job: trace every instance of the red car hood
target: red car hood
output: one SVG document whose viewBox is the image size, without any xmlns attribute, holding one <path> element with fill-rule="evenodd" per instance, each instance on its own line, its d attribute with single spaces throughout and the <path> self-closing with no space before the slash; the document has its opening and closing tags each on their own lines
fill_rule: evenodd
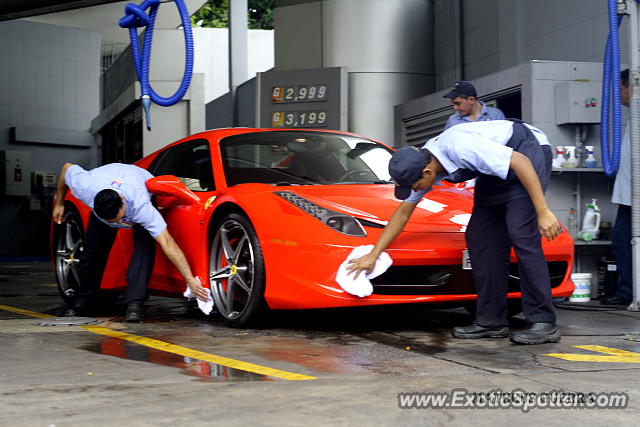
<svg viewBox="0 0 640 427">
<path fill-rule="evenodd" d="M 289 191 L 299 195 L 321 206 L 380 224 L 384 226 L 400 203 L 393 195 L 394 185 L 373 185 L 329 185 L 281 187 L 273 191 Z M 435 186 L 418 205 L 405 229 L 411 232 L 460 232 L 465 230 L 472 208 L 473 194 L 465 190 L 442 186 Z"/>
</svg>

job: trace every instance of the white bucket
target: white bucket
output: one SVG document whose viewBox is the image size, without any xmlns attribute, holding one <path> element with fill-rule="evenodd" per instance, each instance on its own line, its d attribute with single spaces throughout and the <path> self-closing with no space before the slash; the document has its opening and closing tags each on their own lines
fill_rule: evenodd
<svg viewBox="0 0 640 427">
<path fill-rule="evenodd" d="M 569 299 L 570 302 L 586 302 L 590 301 L 591 293 L 591 283 L 592 273 L 575 273 L 570 276 L 575 285 L 575 288 L 573 293 Z"/>
</svg>

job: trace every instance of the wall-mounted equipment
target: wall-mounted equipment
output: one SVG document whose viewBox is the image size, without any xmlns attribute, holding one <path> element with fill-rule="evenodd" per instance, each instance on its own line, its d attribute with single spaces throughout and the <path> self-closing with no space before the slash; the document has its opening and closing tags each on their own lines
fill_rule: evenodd
<svg viewBox="0 0 640 427">
<path fill-rule="evenodd" d="M 31 153 L 20 151 L 0 151 L 0 159 L 3 169 L 2 175 L 3 179 L 3 185 L 2 190 L 4 195 L 9 196 L 29 196 L 31 193 Z"/>
<path fill-rule="evenodd" d="M 600 97 L 603 83 L 598 82 L 567 81 L 555 84 L 556 120 L 556 124 L 573 124 L 600 123 L 601 115 L 601 106 Z"/>
</svg>

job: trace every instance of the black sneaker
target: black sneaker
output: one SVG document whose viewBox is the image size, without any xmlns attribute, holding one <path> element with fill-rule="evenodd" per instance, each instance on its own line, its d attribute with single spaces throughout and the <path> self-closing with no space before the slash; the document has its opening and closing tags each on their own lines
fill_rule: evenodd
<svg viewBox="0 0 640 427">
<path fill-rule="evenodd" d="M 538 344 L 559 342 L 561 337 L 560 333 L 555 323 L 544 323 L 540 322 L 531 324 L 530 328 L 522 331 L 511 334 L 510 341 L 517 344 L 534 345 Z"/>
<path fill-rule="evenodd" d="M 127 305 L 127 308 L 125 318 L 125 322 L 143 322 L 144 318 L 144 307 L 142 302 L 138 301 L 133 301 Z"/>
<path fill-rule="evenodd" d="M 509 329 L 507 326 L 491 327 L 485 327 L 474 323 L 473 325 L 462 327 L 454 327 L 451 334 L 456 338 L 466 339 L 489 338 L 506 338 L 509 334 Z"/>
</svg>

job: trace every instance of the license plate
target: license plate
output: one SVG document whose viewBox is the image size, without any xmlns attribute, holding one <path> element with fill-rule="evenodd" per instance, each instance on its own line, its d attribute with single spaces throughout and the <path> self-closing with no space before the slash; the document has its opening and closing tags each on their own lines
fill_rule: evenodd
<svg viewBox="0 0 640 427">
<path fill-rule="evenodd" d="M 466 248 L 462 253 L 462 269 L 465 270 L 472 270 L 471 259 L 469 255 L 469 252 Z"/>
</svg>

